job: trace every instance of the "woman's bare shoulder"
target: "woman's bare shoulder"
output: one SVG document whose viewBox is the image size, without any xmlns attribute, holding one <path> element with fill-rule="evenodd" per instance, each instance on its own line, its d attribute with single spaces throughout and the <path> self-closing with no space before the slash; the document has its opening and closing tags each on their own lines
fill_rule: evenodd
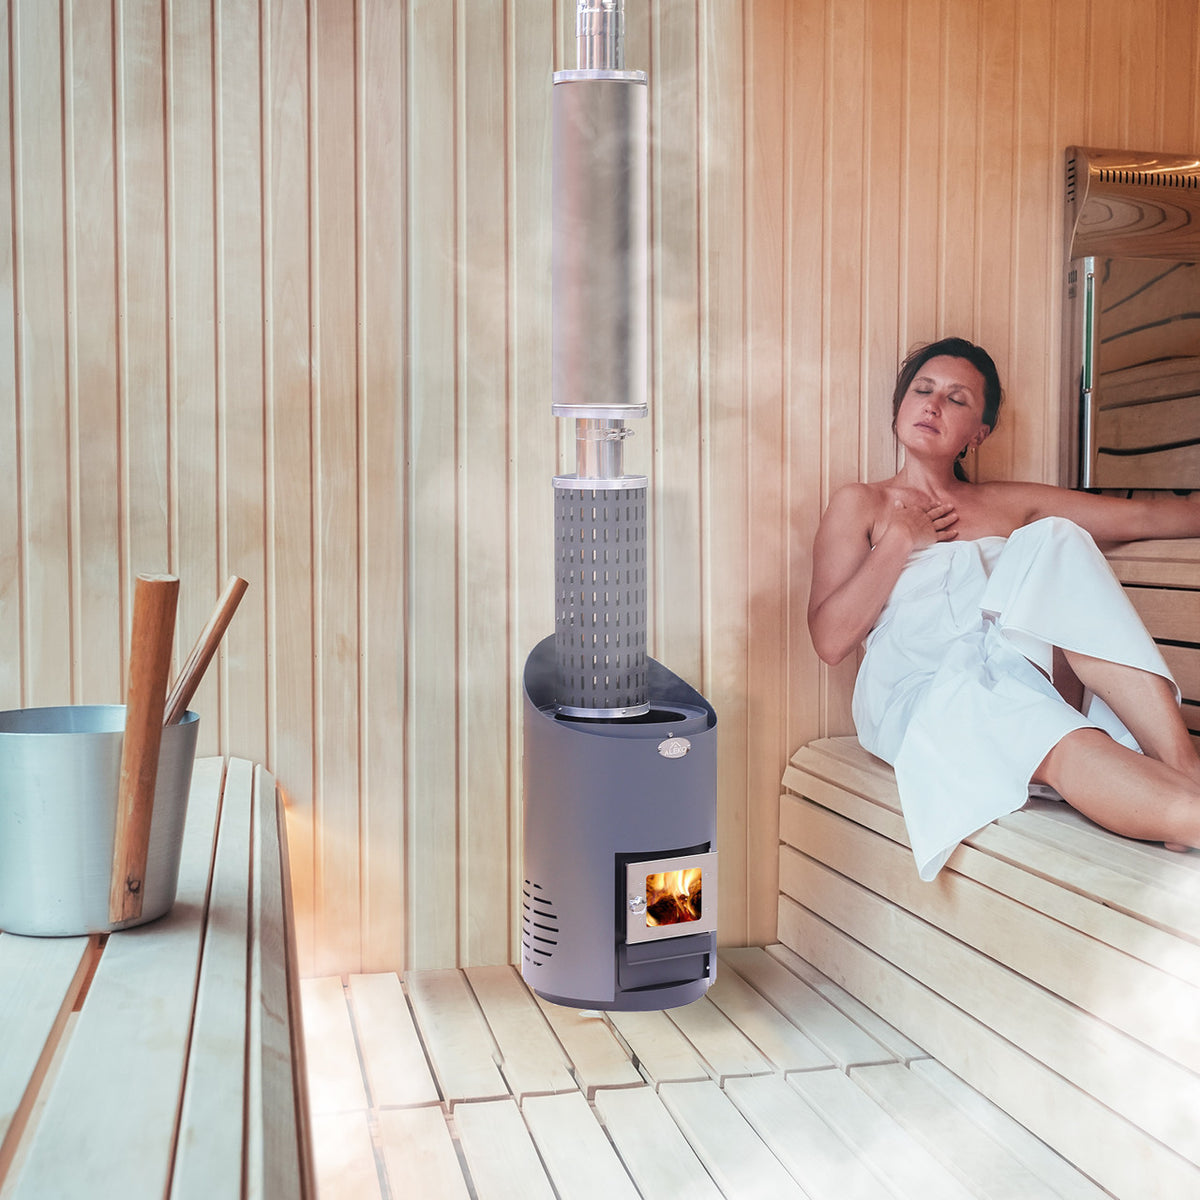
<svg viewBox="0 0 1200 1200">
<path fill-rule="evenodd" d="M 857 515 L 873 517 L 883 502 L 886 495 L 887 483 L 851 482 L 840 486 L 832 495 L 826 512 L 849 518 Z"/>
</svg>

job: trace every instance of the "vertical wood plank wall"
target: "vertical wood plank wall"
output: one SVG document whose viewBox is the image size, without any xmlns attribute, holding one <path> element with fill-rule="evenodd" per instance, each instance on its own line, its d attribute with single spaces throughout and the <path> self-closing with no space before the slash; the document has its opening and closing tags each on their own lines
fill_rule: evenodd
<svg viewBox="0 0 1200 1200">
<path fill-rule="evenodd" d="M 526 653 L 552 629 L 552 474 L 571 465 L 549 407 L 549 94 L 552 69 L 574 65 L 572 0 L 5 0 L 0 80 L 0 707 L 120 700 L 134 574 L 171 569 L 182 577 L 177 654 L 182 659 L 229 572 L 253 585 L 195 705 L 202 715 L 201 749 L 265 761 L 286 790 L 306 974 L 514 960 L 520 861 L 520 673 Z M 652 413 L 630 448 L 629 469 L 651 476 L 651 652 L 709 694 L 719 713 L 723 941 L 755 944 L 774 936 L 777 782 L 788 753 L 805 739 L 847 729 L 852 668 L 820 669 L 804 628 L 811 534 L 831 488 L 891 469 L 889 394 L 896 361 L 911 343 L 959 331 L 992 347 L 1007 383 L 1010 406 L 976 471 L 1050 479 L 1056 462 L 1061 164 L 1068 143 L 1200 152 L 1200 20 L 1193 0 L 627 0 L 627 64 L 650 71 L 652 124 Z"/>
</svg>

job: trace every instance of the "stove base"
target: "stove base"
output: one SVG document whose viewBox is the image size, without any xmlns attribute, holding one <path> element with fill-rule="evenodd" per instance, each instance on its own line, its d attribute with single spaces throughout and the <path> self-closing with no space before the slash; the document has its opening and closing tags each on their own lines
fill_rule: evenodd
<svg viewBox="0 0 1200 1200">
<path fill-rule="evenodd" d="M 584 1010 L 615 1011 L 657 1011 L 684 1006 L 702 998 L 713 980 L 706 978 L 687 983 L 639 991 L 623 991 L 612 1001 L 600 1002 L 587 998 L 558 996 L 533 988 L 537 995 L 548 1002 L 563 1007 Z"/>
</svg>

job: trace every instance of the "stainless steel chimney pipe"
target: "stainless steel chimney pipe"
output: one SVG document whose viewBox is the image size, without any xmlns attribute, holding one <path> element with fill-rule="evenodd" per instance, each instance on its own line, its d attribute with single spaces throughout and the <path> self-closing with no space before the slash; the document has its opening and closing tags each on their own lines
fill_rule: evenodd
<svg viewBox="0 0 1200 1200">
<path fill-rule="evenodd" d="M 577 58 L 579 69 L 624 70 L 624 16 L 622 0 L 579 0 L 576 17 Z"/>
<path fill-rule="evenodd" d="M 555 73 L 553 94 L 552 281 L 554 315 L 552 410 L 556 416 L 613 421 L 646 415 L 648 364 L 648 114 L 646 74 L 622 69 L 624 13 L 619 0 L 580 0 L 577 18 L 578 69 Z"/>
<path fill-rule="evenodd" d="M 623 69 L 623 0 L 579 0 L 576 22 L 578 69 L 555 72 L 553 98 L 552 196 L 553 414 L 575 420 L 576 473 L 556 476 L 556 638 L 559 690 L 556 707 L 563 715 L 603 719 L 643 716 L 649 709 L 646 679 L 646 477 L 624 473 L 624 442 L 633 433 L 623 421 L 648 413 L 648 110 L 646 73 Z"/>
</svg>

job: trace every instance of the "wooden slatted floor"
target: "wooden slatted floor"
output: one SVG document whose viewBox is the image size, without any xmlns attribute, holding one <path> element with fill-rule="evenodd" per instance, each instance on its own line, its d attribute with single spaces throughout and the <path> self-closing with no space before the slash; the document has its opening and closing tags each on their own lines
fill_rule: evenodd
<svg viewBox="0 0 1200 1200">
<path fill-rule="evenodd" d="M 319 1200 L 466 1200 L 678 1200 L 810 1200 L 988 1198 L 1098 1200 L 1107 1195 L 1017 1124 L 791 951 L 774 946 L 723 951 L 717 981 L 702 1000 L 666 1013 L 586 1014 L 541 1002 L 511 966 L 373 975 L 303 980 L 302 995 Z"/>
</svg>

